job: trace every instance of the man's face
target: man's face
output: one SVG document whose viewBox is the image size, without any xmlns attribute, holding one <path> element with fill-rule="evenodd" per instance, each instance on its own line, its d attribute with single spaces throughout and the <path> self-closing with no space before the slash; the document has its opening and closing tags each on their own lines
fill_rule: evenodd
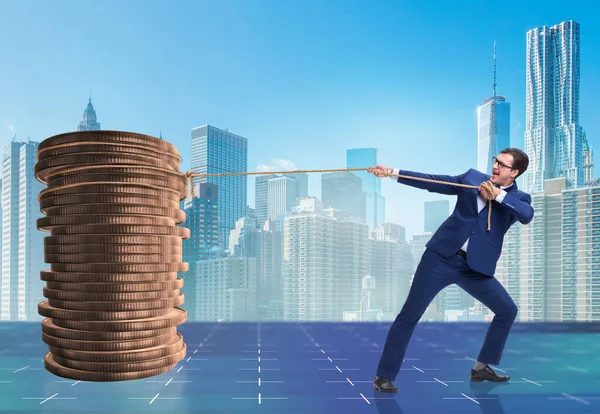
<svg viewBox="0 0 600 414">
<path fill-rule="evenodd" d="M 515 169 L 512 169 L 514 160 L 512 155 L 504 153 L 502 153 L 497 156 L 495 161 L 492 167 L 492 173 L 490 181 L 494 184 L 502 186 L 508 186 L 513 182 L 519 171 Z"/>
</svg>

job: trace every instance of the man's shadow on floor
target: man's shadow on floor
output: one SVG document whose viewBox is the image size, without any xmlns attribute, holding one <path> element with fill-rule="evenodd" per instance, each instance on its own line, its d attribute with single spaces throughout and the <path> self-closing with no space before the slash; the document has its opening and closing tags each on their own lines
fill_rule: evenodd
<svg viewBox="0 0 600 414">
<path fill-rule="evenodd" d="M 379 414 L 404 414 L 404 412 L 399 405 L 398 401 L 401 397 L 390 395 L 386 395 L 380 392 L 374 392 L 374 398 L 382 398 L 380 399 L 375 399 L 375 403 L 377 410 Z"/>
<path fill-rule="evenodd" d="M 471 393 L 470 397 L 476 400 L 482 414 L 505 414 L 499 395 L 491 392 L 498 387 L 504 387 L 509 385 L 509 383 L 474 382 L 469 382 Z M 377 410 L 379 414 L 404 414 L 399 402 L 402 398 L 394 394 L 389 394 L 378 392 L 374 392 L 375 404 Z"/>
<path fill-rule="evenodd" d="M 499 395 L 491 392 L 495 389 L 509 386 L 511 382 L 470 382 L 470 388 L 472 393 L 471 397 L 478 401 L 481 413 L 486 414 L 505 414 Z"/>
</svg>

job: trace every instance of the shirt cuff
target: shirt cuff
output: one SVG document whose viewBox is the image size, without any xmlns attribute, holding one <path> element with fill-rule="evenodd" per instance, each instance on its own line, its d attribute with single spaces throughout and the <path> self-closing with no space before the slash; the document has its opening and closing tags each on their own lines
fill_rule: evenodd
<svg viewBox="0 0 600 414">
<path fill-rule="evenodd" d="M 501 190 L 501 192 L 495 199 L 498 203 L 502 203 L 505 196 L 507 194 L 505 190 Z"/>
<path fill-rule="evenodd" d="M 399 175 L 399 169 L 393 169 L 392 172 L 392 174 Z M 391 178 L 395 181 L 399 180 L 397 176 L 392 176 L 389 178 Z"/>
</svg>

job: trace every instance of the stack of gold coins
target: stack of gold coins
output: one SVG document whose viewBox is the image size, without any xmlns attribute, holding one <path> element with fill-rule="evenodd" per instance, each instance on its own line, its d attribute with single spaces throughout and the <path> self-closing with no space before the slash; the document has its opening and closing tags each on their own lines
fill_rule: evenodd
<svg viewBox="0 0 600 414">
<path fill-rule="evenodd" d="M 42 339 L 50 348 L 43 361 L 46 369 L 58 376 L 85 381 L 119 381 L 151 377 L 172 369 L 186 354 L 186 346 L 176 328 L 188 318 L 186 312 L 180 308 L 184 301 L 182 292 L 183 280 L 177 277 L 178 272 L 188 271 L 187 263 L 182 263 L 182 240 L 189 238 L 189 229 L 176 225 L 185 222 L 185 214 L 180 208 L 180 201 L 187 196 L 187 177 L 179 172 L 180 154 L 172 144 L 157 138 L 133 133 L 113 131 L 83 131 L 58 135 L 45 140 L 39 144 L 35 169 L 36 178 L 48 186 L 39 195 L 40 210 L 46 215 L 37 221 L 37 228 L 51 233 L 44 240 L 44 258 L 51 268 L 41 272 L 41 279 L 47 282 L 42 293 L 47 300 L 38 305 L 39 314 L 46 317 L 42 323 Z"/>
</svg>

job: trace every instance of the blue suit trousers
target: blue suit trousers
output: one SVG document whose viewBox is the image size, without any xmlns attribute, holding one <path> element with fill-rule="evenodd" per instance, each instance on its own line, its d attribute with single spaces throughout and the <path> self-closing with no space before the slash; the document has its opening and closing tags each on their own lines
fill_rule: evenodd
<svg viewBox="0 0 600 414">
<path fill-rule="evenodd" d="M 499 364 L 511 327 L 516 317 L 518 309 L 514 302 L 501 284 L 494 278 L 472 270 L 468 267 L 466 258 L 457 254 L 446 258 L 428 248 L 423 255 L 415 274 L 406 302 L 390 328 L 376 372 L 377 376 L 395 380 L 398 374 L 415 327 L 431 302 L 440 291 L 451 284 L 456 284 L 491 310 L 495 315 L 489 327 L 482 347 L 477 360 L 483 363 L 495 365 Z"/>
</svg>

